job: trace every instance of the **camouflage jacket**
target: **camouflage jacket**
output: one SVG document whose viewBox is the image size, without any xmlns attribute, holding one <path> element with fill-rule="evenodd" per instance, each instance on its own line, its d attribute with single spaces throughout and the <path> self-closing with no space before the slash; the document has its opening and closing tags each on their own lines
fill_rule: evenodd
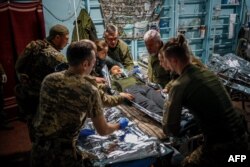
<svg viewBox="0 0 250 167">
<path fill-rule="evenodd" d="M 33 128 L 35 139 L 32 149 L 33 158 L 32 159 L 32 163 L 35 167 L 38 162 L 45 163 L 41 161 L 46 161 L 46 166 L 64 166 L 80 166 L 76 164 L 82 161 L 77 161 L 76 141 L 77 141 L 79 133 L 83 126 L 87 117 L 91 118 L 95 118 L 103 115 L 102 102 L 98 89 L 89 81 L 90 77 L 72 73 L 68 70 L 64 71 L 53 73 L 46 76 L 41 86 L 40 103 L 37 114 L 33 120 Z M 80 152 L 78 160 L 88 157 L 88 153 Z"/>
<path fill-rule="evenodd" d="M 88 81 L 94 85 L 92 86 L 94 86 L 98 89 L 102 102 L 103 106 L 106 107 L 111 107 L 121 104 L 125 99 L 125 98 L 119 95 L 109 95 L 107 94 L 105 89 L 108 87 L 104 84 L 97 84 L 95 78 L 93 77 L 88 77 Z"/>
<path fill-rule="evenodd" d="M 119 39 L 117 46 L 114 48 L 109 48 L 108 52 L 108 56 L 118 62 L 122 63 L 123 66 L 128 70 L 134 69 L 133 68 L 134 64 L 133 61 L 132 56 L 129 49 L 128 45 L 123 41 Z"/>
<path fill-rule="evenodd" d="M 23 52 L 19 57 L 17 61 L 15 66 L 16 72 L 21 84 L 23 90 L 24 88 L 27 93 L 27 94 L 38 97 L 41 85 L 41 83 L 45 76 L 55 71 L 55 66 L 61 63 L 66 61 L 65 57 L 57 50 L 53 47 L 53 45 L 46 40 L 35 40 L 37 41 L 33 41 L 28 44 Z"/>
<path fill-rule="evenodd" d="M 36 137 L 41 138 L 39 137 L 45 138 L 48 140 L 67 140 L 72 141 L 77 139 L 79 131 L 82 127 L 87 117 L 92 118 L 97 117 L 103 114 L 101 97 L 97 88 L 91 83 L 92 79 L 91 77 L 74 74 L 67 70 L 64 71 L 53 73 L 45 77 L 41 87 L 40 102 L 38 112 L 34 120 L 33 124 L 36 136 Z"/>
</svg>

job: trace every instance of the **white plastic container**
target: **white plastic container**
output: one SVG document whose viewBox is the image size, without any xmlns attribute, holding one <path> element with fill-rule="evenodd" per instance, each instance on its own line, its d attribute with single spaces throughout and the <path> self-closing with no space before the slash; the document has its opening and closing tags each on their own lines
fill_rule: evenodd
<svg viewBox="0 0 250 167">
<path fill-rule="evenodd" d="M 201 25 L 200 28 L 200 38 L 204 39 L 206 30 L 206 27 L 203 25 Z"/>
</svg>

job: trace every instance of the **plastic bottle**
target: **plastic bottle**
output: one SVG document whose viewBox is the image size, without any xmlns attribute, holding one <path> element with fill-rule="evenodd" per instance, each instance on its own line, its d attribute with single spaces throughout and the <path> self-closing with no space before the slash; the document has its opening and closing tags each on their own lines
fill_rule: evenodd
<svg viewBox="0 0 250 167">
<path fill-rule="evenodd" d="M 200 38 L 204 39 L 203 38 L 205 37 L 205 33 L 206 29 L 204 25 L 203 25 L 201 26 L 200 27 Z"/>
</svg>

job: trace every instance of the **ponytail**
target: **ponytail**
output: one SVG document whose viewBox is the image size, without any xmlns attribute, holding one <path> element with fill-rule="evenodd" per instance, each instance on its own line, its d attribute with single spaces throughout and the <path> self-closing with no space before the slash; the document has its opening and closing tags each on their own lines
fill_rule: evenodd
<svg viewBox="0 0 250 167">
<path fill-rule="evenodd" d="M 186 40 L 183 34 L 179 34 L 177 37 L 177 43 L 178 43 L 180 47 L 186 47 L 183 45 L 187 45 L 187 44 Z"/>
<path fill-rule="evenodd" d="M 168 42 L 164 44 L 163 48 L 163 52 L 165 57 L 174 57 L 179 59 L 180 61 L 185 62 L 186 62 L 190 60 L 190 53 L 186 39 L 183 34 L 179 34 L 176 38 L 170 38 Z"/>
</svg>

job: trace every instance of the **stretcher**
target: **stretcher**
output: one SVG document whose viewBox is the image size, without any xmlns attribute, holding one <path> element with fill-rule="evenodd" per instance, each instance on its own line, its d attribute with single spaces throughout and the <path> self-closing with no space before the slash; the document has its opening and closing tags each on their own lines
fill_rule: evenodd
<svg viewBox="0 0 250 167">
<path fill-rule="evenodd" d="M 166 156 L 171 156 L 173 152 L 174 148 L 170 145 L 166 145 L 156 137 L 150 136 L 158 130 L 159 132 L 160 128 L 155 126 L 151 123 L 153 122 L 149 123 L 150 119 L 144 117 L 140 117 L 141 112 L 134 110 L 135 108 L 131 106 L 121 105 L 116 107 L 108 108 L 104 108 L 104 114 L 108 122 L 118 122 L 121 117 L 127 117 L 129 120 L 128 126 L 125 129 L 116 131 L 113 134 L 105 136 L 99 136 L 96 132 L 86 136 L 80 136 L 77 143 L 77 150 L 83 154 L 90 160 L 93 166 L 103 166 L 123 163 L 126 162 L 130 162 L 127 164 L 149 163 L 145 166 L 148 166 L 154 162 L 158 158 Z M 87 119 L 84 126 L 85 131 L 87 129 L 94 130 L 93 124 L 90 119 Z M 150 133 L 147 134 L 140 129 L 145 129 L 145 128 L 150 130 Z M 134 118 L 140 116 L 139 120 Z M 153 128 L 149 127 L 153 125 Z M 132 112 L 127 112 L 130 110 Z"/>
<path fill-rule="evenodd" d="M 223 56 L 212 56 L 208 63 L 208 68 L 216 74 L 217 74 L 220 79 L 227 89 L 233 101 L 241 101 L 242 103 L 242 108 L 245 109 L 245 102 L 249 102 L 250 100 L 250 62 L 247 61 L 231 53 L 230 53 Z"/>
</svg>

